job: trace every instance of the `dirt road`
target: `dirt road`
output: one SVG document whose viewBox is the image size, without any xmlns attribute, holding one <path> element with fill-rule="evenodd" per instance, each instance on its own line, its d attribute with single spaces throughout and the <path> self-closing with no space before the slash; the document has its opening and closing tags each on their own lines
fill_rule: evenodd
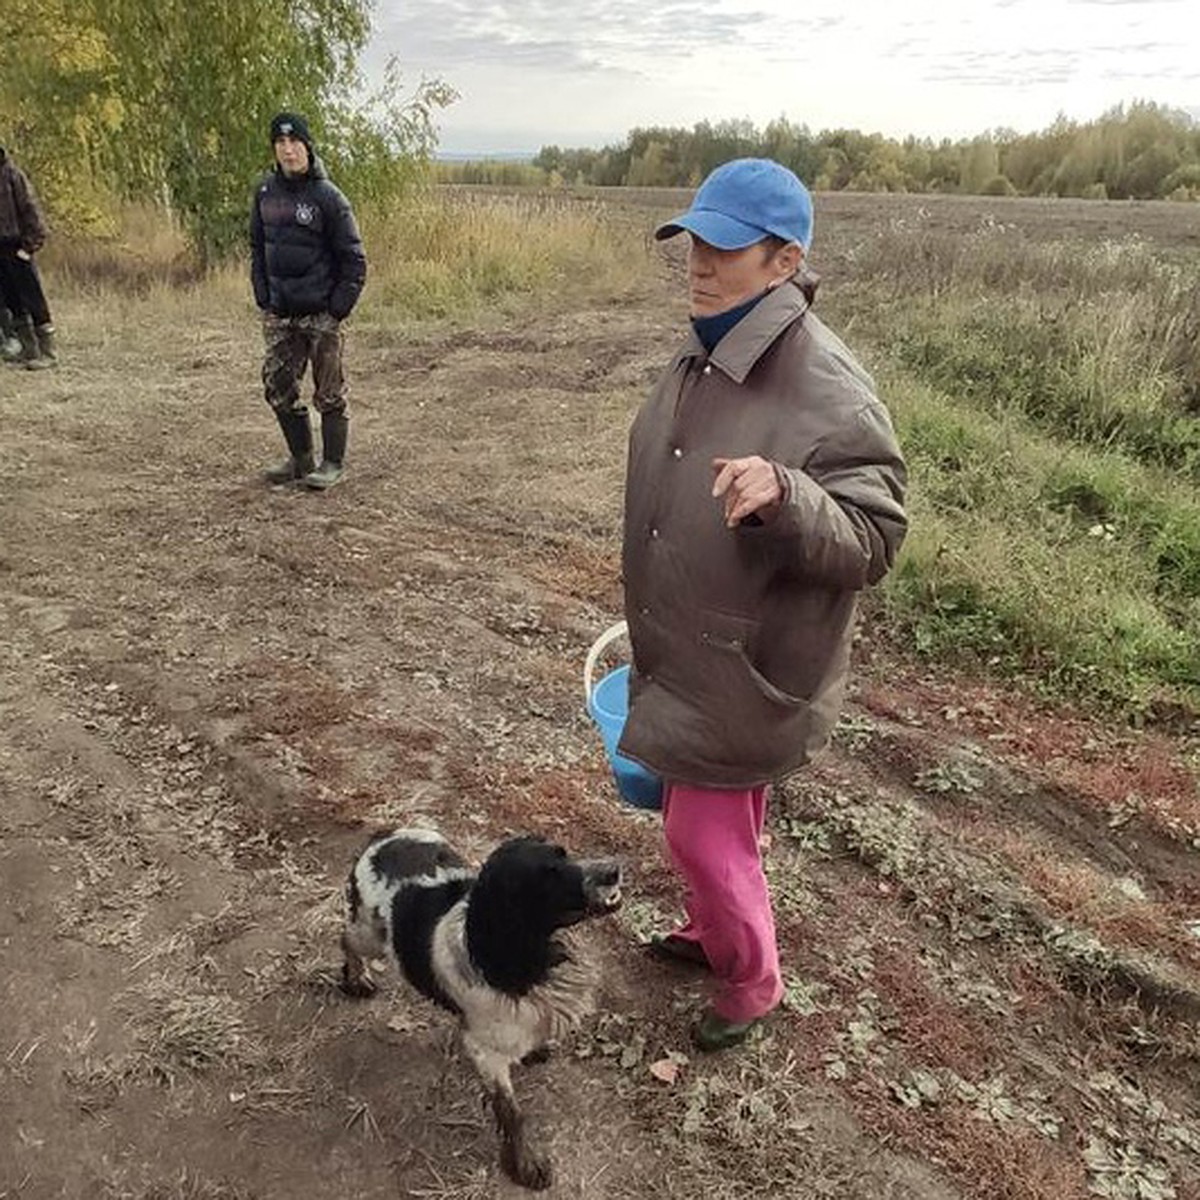
<svg viewBox="0 0 1200 1200">
<path fill-rule="evenodd" d="M 1200 959 L 1196 781 L 1170 744 L 1042 711 L 979 683 L 923 676 L 866 630 L 858 690 L 828 759 L 777 797 L 769 858 L 789 976 L 788 1003 L 764 1037 L 740 1056 L 695 1060 L 685 1031 L 702 997 L 701 980 L 646 960 L 636 942 L 677 903 L 652 819 L 619 809 L 581 705 L 580 668 L 586 646 L 619 612 L 616 552 L 624 434 L 635 406 L 678 335 L 679 317 L 658 289 L 616 303 L 459 329 L 384 330 L 364 321 L 350 335 L 354 414 L 347 483 L 324 496 L 261 486 L 255 476 L 278 440 L 257 393 L 258 342 L 247 313 L 134 303 L 100 315 L 82 298 L 61 304 L 65 363 L 59 371 L 0 377 L 0 616 L 0 1197 L 184 1198 L 491 1197 L 518 1193 L 496 1171 L 493 1133 L 444 1016 L 401 991 L 362 1004 L 337 992 L 340 881 L 367 827 L 433 822 L 475 859 L 508 830 L 531 830 L 627 859 L 634 887 L 620 920 L 590 931 L 605 976 L 598 1017 L 548 1065 L 527 1070 L 518 1087 L 558 1167 L 553 1196 L 945 1198 L 1200 1196 Z M 648 1069 L 665 1059 L 683 1068 L 669 1084 Z"/>
</svg>

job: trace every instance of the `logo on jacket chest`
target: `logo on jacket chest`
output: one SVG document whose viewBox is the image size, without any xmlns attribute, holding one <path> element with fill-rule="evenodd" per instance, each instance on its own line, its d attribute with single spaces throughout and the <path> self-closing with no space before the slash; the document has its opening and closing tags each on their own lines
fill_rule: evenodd
<svg viewBox="0 0 1200 1200">
<path fill-rule="evenodd" d="M 307 203 L 298 203 L 295 208 L 295 218 L 298 224 L 306 226 L 311 226 L 314 222 L 316 215 L 316 210 L 315 206 Z"/>
</svg>

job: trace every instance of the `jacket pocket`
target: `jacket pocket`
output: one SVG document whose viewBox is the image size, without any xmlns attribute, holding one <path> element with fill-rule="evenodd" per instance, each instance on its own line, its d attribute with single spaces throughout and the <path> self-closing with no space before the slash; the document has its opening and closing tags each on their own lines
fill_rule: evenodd
<svg viewBox="0 0 1200 1200">
<path fill-rule="evenodd" d="M 737 663 L 761 696 L 775 704 L 786 708 L 799 709 L 808 707 L 809 701 L 781 689 L 765 676 L 755 663 L 760 623 L 754 619 L 711 609 L 702 609 L 700 615 L 700 640 L 703 645 L 728 655 Z"/>
</svg>

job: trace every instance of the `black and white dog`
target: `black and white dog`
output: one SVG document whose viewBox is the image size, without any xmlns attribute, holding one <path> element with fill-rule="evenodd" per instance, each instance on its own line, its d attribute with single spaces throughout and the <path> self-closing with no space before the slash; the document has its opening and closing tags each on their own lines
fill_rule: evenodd
<svg viewBox="0 0 1200 1200">
<path fill-rule="evenodd" d="M 342 938 L 344 991 L 362 997 L 375 992 L 367 962 L 390 955 L 405 978 L 421 992 L 460 1016 L 462 1045 L 486 1084 L 499 1132 L 502 1166 L 516 1182 L 536 1190 L 550 1186 L 551 1172 L 548 1160 L 528 1147 L 511 1080 L 511 1066 L 532 1057 L 575 1025 L 591 1010 L 595 977 L 573 936 L 562 931 L 588 917 L 616 911 L 621 902 L 621 869 L 615 860 L 572 860 L 562 848 L 535 837 L 514 837 L 497 847 L 476 873 L 438 833 L 427 829 L 401 829 L 372 842 L 354 865 L 347 884 L 348 918 Z"/>
</svg>

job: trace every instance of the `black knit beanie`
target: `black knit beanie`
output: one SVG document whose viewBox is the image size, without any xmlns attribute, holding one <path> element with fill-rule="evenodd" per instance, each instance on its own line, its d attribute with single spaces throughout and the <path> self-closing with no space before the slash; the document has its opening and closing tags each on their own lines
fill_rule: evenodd
<svg viewBox="0 0 1200 1200">
<path fill-rule="evenodd" d="M 307 123 L 303 116 L 285 111 L 278 114 L 272 119 L 270 126 L 270 138 L 272 146 L 280 136 L 288 135 L 298 139 L 304 144 L 309 152 L 310 160 L 313 153 L 313 144 Z"/>
</svg>

